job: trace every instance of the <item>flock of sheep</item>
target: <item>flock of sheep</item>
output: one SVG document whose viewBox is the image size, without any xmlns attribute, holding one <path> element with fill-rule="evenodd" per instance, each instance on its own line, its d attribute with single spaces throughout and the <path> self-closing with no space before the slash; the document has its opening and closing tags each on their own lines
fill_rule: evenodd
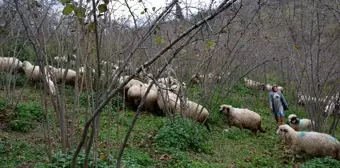
<svg viewBox="0 0 340 168">
<path fill-rule="evenodd" d="M 145 82 L 135 79 L 130 80 L 122 89 L 124 96 L 126 105 L 134 109 L 138 107 L 145 95 L 145 101 L 142 109 L 157 115 L 172 115 L 176 113 L 182 116 L 204 124 L 210 131 L 208 123 L 209 114 L 208 110 L 201 105 L 195 102 L 189 100 L 182 95 L 182 89 L 186 89 L 186 84 L 170 76 L 155 80 L 151 78 Z M 316 132 L 298 132 L 304 130 L 311 131 L 314 122 L 308 119 L 299 119 L 294 113 L 288 117 L 291 126 L 287 125 L 281 125 L 276 132 L 286 144 L 293 150 L 294 154 L 301 152 L 305 152 L 310 155 L 318 157 L 331 156 L 332 158 L 340 160 L 340 142 L 330 135 Z M 265 132 L 262 126 L 262 119 L 260 115 L 252 110 L 232 107 L 231 105 L 221 105 L 220 111 L 229 127 L 235 126 L 241 129 L 250 129 L 255 136 L 258 131 Z M 38 66 L 33 65 L 27 61 L 22 62 L 16 58 L 10 57 L 2 57 L 0 60 L 0 72 L 23 73 L 27 76 L 29 80 L 36 82 L 41 81 L 43 77 Z M 60 83 L 64 78 L 66 84 L 75 85 L 76 70 L 68 69 L 66 73 L 65 69 L 49 66 L 45 68 L 45 77 L 50 89 L 51 93 L 55 93 L 54 83 Z M 253 89 L 270 91 L 272 86 L 269 84 L 265 85 L 259 82 L 244 78 L 246 87 Z M 203 77 L 197 74 L 192 77 L 191 82 L 200 83 Z M 121 85 L 128 76 L 121 76 L 118 81 Z M 215 79 L 217 82 L 221 80 L 219 76 L 215 77 L 209 75 L 208 78 Z M 79 72 L 80 74 L 84 72 L 84 68 L 80 67 Z M 149 94 L 145 94 L 150 86 Z M 279 87 L 279 90 L 283 91 L 283 87 Z"/>
</svg>

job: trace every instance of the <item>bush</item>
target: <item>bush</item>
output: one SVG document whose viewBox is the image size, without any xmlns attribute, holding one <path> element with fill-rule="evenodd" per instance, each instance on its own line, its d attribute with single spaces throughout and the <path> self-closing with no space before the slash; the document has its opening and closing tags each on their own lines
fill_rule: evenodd
<svg viewBox="0 0 340 168">
<path fill-rule="evenodd" d="M 132 149 L 129 148 L 125 149 L 123 160 L 124 159 L 123 161 L 122 161 L 126 168 L 127 167 L 131 167 L 135 168 L 140 167 L 151 167 L 154 163 L 153 161 L 148 154 L 137 149 Z"/>
<path fill-rule="evenodd" d="M 208 150 L 206 140 L 207 142 L 207 135 L 206 128 L 199 125 L 188 119 L 182 118 L 179 116 L 175 116 L 173 123 L 169 120 L 165 120 L 164 124 L 159 130 L 155 138 L 156 145 L 162 149 L 167 149 L 165 150 L 176 148 L 174 149 L 187 150 L 192 150 L 198 152 L 207 152 Z"/>
<path fill-rule="evenodd" d="M 8 102 L 8 101 L 1 98 L 0 99 L 0 112 L 2 112 L 7 108 Z"/>
<path fill-rule="evenodd" d="M 306 162 L 300 166 L 302 167 L 300 168 L 318 168 L 320 167 L 325 168 L 329 168 L 340 167 L 340 162 L 331 158 L 332 157 L 327 157 L 323 158 L 315 158 Z"/>
<path fill-rule="evenodd" d="M 27 132 L 34 128 L 34 122 L 36 121 L 40 121 L 42 120 L 43 112 L 42 107 L 37 103 L 30 103 L 26 104 L 19 104 L 16 109 L 17 114 L 15 118 L 9 122 L 8 127 L 12 130 L 22 132 Z"/>
<path fill-rule="evenodd" d="M 72 159 L 73 153 L 74 152 L 70 152 L 66 154 L 62 154 L 62 153 L 63 152 L 59 151 L 53 155 L 51 161 L 51 163 L 40 164 L 35 167 L 42 167 L 57 168 L 61 168 L 70 167 Z M 78 154 L 77 165 L 79 167 L 83 167 L 85 159 L 85 154 L 86 153 L 82 152 Z M 98 157 L 97 162 L 97 164 L 98 168 L 104 168 L 108 167 L 108 166 L 105 161 L 101 160 Z M 90 153 L 88 163 L 88 167 L 94 167 L 93 155 L 94 154 Z"/>
</svg>

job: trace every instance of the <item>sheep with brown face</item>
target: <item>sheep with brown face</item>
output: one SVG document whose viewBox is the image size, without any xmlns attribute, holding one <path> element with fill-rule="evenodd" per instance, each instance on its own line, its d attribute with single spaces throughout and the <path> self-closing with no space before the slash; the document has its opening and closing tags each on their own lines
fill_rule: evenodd
<svg viewBox="0 0 340 168">
<path fill-rule="evenodd" d="M 280 126 L 279 127 L 276 132 L 280 137 L 281 139 L 285 141 L 287 146 L 293 151 L 293 155 L 292 162 L 295 158 L 295 155 L 299 153 L 304 152 L 314 157 L 323 157 L 330 156 L 334 159 L 340 160 L 340 142 L 336 139 L 328 134 L 316 132 L 298 132 L 293 129 L 289 125 L 285 124 Z"/>
<path fill-rule="evenodd" d="M 295 131 L 300 131 L 304 130 L 311 131 L 312 129 L 312 125 L 315 123 L 311 120 L 309 119 L 301 119 L 297 117 L 298 116 L 294 114 L 290 114 L 288 117 L 288 119 L 290 123 L 290 124 Z"/>
<path fill-rule="evenodd" d="M 221 105 L 220 112 L 224 114 L 224 116 L 226 119 L 230 129 L 231 126 L 235 126 L 241 129 L 245 128 L 250 130 L 256 135 L 258 131 L 259 129 L 259 131 L 264 133 L 265 131 L 262 126 L 261 124 L 262 120 L 261 116 L 255 112 L 248 109 L 235 108 L 230 105 Z"/>
</svg>

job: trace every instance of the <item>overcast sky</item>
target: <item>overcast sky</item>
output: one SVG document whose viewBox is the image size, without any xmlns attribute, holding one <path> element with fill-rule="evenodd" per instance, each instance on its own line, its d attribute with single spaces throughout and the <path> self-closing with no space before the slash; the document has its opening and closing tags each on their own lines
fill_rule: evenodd
<svg viewBox="0 0 340 168">
<path fill-rule="evenodd" d="M 140 0 L 127 0 L 129 5 L 136 16 L 136 19 L 142 22 L 149 18 L 153 18 L 165 8 L 172 0 L 142 0 L 143 3 L 137 2 Z M 109 6 L 109 10 L 113 13 L 112 18 L 115 20 L 125 22 L 127 18 L 132 25 L 132 21 L 131 16 L 125 4 L 123 4 L 125 0 L 117 0 L 119 1 L 110 0 Z M 212 0 L 180 0 L 180 6 L 182 7 L 183 11 L 183 15 L 186 17 L 196 13 L 199 10 L 208 8 Z M 214 3 L 213 7 L 216 7 L 222 0 L 214 0 L 215 3 Z M 62 4 L 61 6 L 55 8 L 55 10 L 60 11 L 60 15 L 63 8 Z M 145 7 L 148 9 L 148 13 L 142 14 L 141 13 Z M 153 6 L 154 8 L 155 6 L 156 12 L 152 11 Z M 0 0 L 1 4 L 3 0 Z M 78 0 L 73 0 L 76 1 L 80 1 Z"/>
</svg>

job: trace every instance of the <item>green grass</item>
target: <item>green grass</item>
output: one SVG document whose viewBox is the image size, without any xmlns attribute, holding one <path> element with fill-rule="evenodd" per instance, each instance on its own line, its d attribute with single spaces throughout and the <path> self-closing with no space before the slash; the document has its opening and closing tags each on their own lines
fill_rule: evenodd
<svg viewBox="0 0 340 168">
<path fill-rule="evenodd" d="M 212 131 L 208 132 L 205 127 L 191 121 L 177 118 L 172 122 L 168 118 L 154 116 L 150 114 L 144 114 L 140 115 L 133 130 L 123 157 L 123 165 L 130 168 L 148 167 L 209 168 L 220 168 L 229 167 L 233 164 L 239 167 L 290 167 L 303 164 L 307 167 L 316 167 L 321 164 L 335 166 L 339 163 L 330 158 L 312 159 L 302 157 L 291 163 L 289 158 L 284 153 L 278 137 L 275 133 L 276 129 L 276 123 L 268 107 L 268 93 L 249 90 L 241 84 L 234 87 L 230 94 L 223 97 L 213 96 L 209 111 L 212 122 Z M 11 167 L 34 165 L 38 167 L 59 167 L 69 164 L 72 152 L 62 155 L 60 151 L 60 143 L 56 119 L 56 115 L 53 110 L 49 110 L 51 127 L 51 133 L 53 152 L 53 163 L 48 163 L 45 147 L 41 117 L 37 112 L 41 91 L 28 85 L 24 90 L 24 96 L 15 112 L 21 111 L 23 117 L 31 119 L 32 127 L 25 133 L 5 129 L 0 131 L 0 165 L 7 165 Z M 101 128 L 97 145 L 98 163 L 99 167 L 114 167 L 118 149 L 130 125 L 135 113 L 129 110 L 123 110 L 121 96 L 112 101 L 112 106 L 106 106 L 101 116 Z M 258 137 L 253 137 L 250 130 L 241 130 L 234 127 L 228 132 L 217 126 L 227 127 L 218 111 L 221 104 L 229 104 L 235 107 L 248 108 L 260 114 L 266 133 L 258 133 Z M 86 100 L 86 95 L 82 94 L 80 98 L 80 109 L 76 140 L 79 140 L 83 128 Z M 290 104 L 286 116 L 292 113 L 305 117 L 304 109 L 294 106 L 294 96 L 285 94 Z M 70 120 L 73 103 L 73 88 L 66 88 L 68 104 L 66 117 Z M 196 101 L 200 99 L 200 89 L 196 87 L 188 90 L 191 100 Z M 4 99 L 0 99 L 0 113 L 6 112 L 8 102 Z M 81 166 L 85 154 L 81 153 L 78 160 Z M 339 129 L 336 135 L 339 140 Z"/>
</svg>

